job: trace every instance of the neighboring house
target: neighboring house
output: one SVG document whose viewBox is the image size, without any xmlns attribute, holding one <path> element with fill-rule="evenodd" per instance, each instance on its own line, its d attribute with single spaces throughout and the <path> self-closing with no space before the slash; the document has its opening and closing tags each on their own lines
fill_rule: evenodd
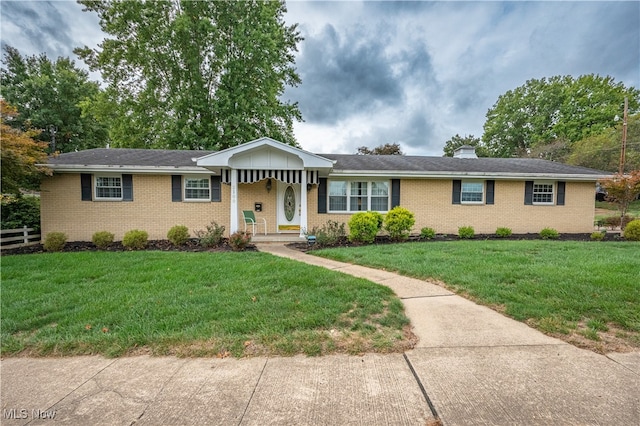
<svg viewBox="0 0 640 426">
<path fill-rule="evenodd" d="M 543 160 L 527 159 L 477 158 L 473 147 L 465 146 L 458 149 L 455 157 L 390 156 L 328 154 L 318 155 L 266 138 L 262 138 L 219 152 L 195 151 L 124 149 L 96 149 L 62 154 L 49 160 L 53 175 L 44 179 L 41 188 L 42 234 L 57 231 L 66 233 L 70 241 L 89 241 L 96 231 L 111 231 L 119 241 L 127 230 L 138 229 L 148 231 L 150 239 L 165 239 L 168 230 L 175 225 L 186 225 L 192 232 L 203 229 L 213 221 L 226 227 L 226 234 L 244 229 L 242 210 L 253 210 L 256 216 L 266 218 L 268 233 L 291 233 L 302 237 L 306 229 L 324 225 L 330 220 L 347 223 L 354 212 L 372 210 L 384 213 L 399 205 L 413 212 L 416 220 L 413 232 L 418 233 L 422 227 L 433 227 L 438 233 L 455 234 L 460 226 L 474 226 L 476 233 L 494 233 L 498 227 L 509 227 L 515 233 L 537 233 L 545 227 L 555 228 L 561 233 L 585 233 L 593 231 L 594 211 L 594 193 L 596 181 L 609 175 L 605 172 Z"/>
</svg>

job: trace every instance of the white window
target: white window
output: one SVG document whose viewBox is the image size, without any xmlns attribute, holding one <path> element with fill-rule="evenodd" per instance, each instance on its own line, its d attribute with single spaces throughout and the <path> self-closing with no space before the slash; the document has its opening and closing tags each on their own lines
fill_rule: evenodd
<svg viewBox="0 0 640 426">
<path fill-rule="evenodd" d="M 389 208 L 389 181 L 329 181 L 329 212 L 346 212 L 373 211 L 386 212 Z"/>
<path fill-rule="evenodd" d="M 210 180 L 208 177 L 202 178 L 194 178 L 186 177 L 184 180 L 184 198 L 186 201 L 203 200 L 210 200 Z"/>
<path fill-rule="evenodd" d="M 464 181 L 461 184 L 461 203 L 478 204 L 483 203 L 483 198 L 484 182 Z"/>
<path fill-rule="evenodd" d="M 122 200 L 122 176 L 95 176 L 95 196 L 96 200 Z"/>
<path fill-rule="evenodd" d="M 533 193 L 532 197 L 533 204 L 553 204 L 554 196 L 554 187 L 553 183 L 549 182 L 534 182 L 533 187 Z"/>
</svg>

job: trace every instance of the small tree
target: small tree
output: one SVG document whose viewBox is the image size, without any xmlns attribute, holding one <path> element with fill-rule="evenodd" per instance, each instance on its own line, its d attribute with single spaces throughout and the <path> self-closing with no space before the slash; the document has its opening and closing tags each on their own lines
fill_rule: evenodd
<svg viewBox="0 0 640 426">
<path fill-rule="evenodd" d="M 636 170 L 624 175 L 617 174 L 613 178 L 605 180 L 601 183 L 602 188 L 604 188 L 607 193 L 606 200 L 615 204 L 620 212 L 621 224 L 631 203 L 637 198 L 640 193 L 640 170 Z"/>
</svg>

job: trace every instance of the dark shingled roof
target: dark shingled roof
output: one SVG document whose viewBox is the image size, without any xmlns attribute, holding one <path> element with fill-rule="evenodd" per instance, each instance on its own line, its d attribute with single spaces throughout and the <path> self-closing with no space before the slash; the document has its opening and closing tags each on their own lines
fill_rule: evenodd
<svg viewBox="0 0 640 426">
<path fill-rule="evenodd" d="M 499 173 L 538 174 L 570 174 L 607 175 L 611 173 L 583 167 L 573 166 L 545 160 L 517 158 L 466 158 L 384 155 L 354 155 L 332 154 L 317 154 L 336 161 L 334 169 L 356 171 L 379 171 L 444 172 Z"/>
<path fill-rule="evenodd" d="M 51 157 L 47 163 L 51 165 L 86 165 L 125 166 L 180 167 L 197 166 L 192 159 L 208 155 L 214 151 L 163 150 L 149 149 L 101 148 L 61 154 L 56 157 Z"/>
<path fill-rule="evenodd" d="M 583 167 L 573 166 L 545 160 L 516 158 L 464 158 L 388 155 L 317 154 L 335 162 L 334 171 L 369 171 L 410 172 L 479 173 L 541 174 L 611 175 L 610 173 Z M 94 149 L 77 152 L 60 154 L 59 156 L 50 158 L 48 164 L 55 166 L 73 165 L 78 166 L 113 166 L 182 167 L 196 166 L 192 159 L 205 156 L 215 151 L 156 150 L 152 149 L 117 149 Z"/>
</svg>

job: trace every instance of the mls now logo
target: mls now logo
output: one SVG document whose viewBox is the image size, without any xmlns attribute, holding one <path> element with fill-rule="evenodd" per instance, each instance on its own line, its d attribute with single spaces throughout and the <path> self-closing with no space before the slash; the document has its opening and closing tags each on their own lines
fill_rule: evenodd
<svg viewBox="0 0 640 426">
<path fill-rule="evenodd" d="M 12 420 L 29 419 L 31 414 L 32 419 L 45 419 L 53 420 L 56 415 L 56 410 L 44 410 L 34 409 L 30 411 L 25 409 L 10 408 L 12 409 L 3 409 L 3 418 L 8 420 Z"/>
</svg>

